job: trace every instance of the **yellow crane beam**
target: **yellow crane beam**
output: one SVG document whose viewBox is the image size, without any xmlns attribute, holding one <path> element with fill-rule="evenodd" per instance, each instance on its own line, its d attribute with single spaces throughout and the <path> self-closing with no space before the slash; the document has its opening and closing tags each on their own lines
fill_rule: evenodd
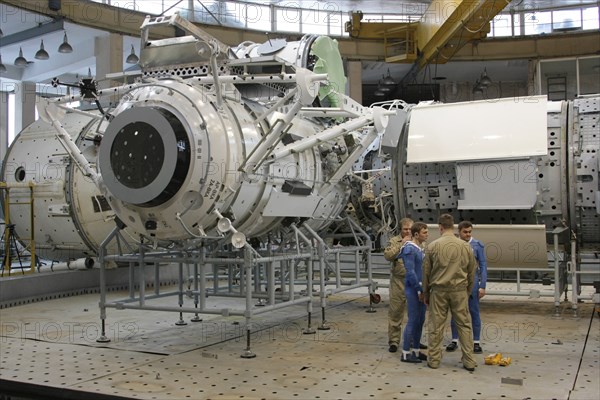
<svg viewBox="0 0 600 400">
<path fill-rule="evenodd" d="M 386 62 L 402 62 L 406 63 L 417 62 L 419 68 L 431 63 L 445 63 L 462 47 L 467 43 L 485 38 L 490 30 L 490 22 L 511 0 L 433 0 L 428 8 L 419 21 L 400 23 L 363 21 L 363 15 L 361 11 L 351 13 L 351 20 L 346 22 L 345 29 L 353 39 L 384 41 L 384 52 Z"/>
<path fill-rule="evenodd" d="M 429 7 L 420 20 L 417 29 L 417 40 L 420 56 L 418 66 L 422 67 L 430 63 L 445 63 L 463 46 L 469 42 L 485 38 L 490 29 L 490 21 L 508 4 L 510 0 L 433 0 Z"/>
</svg>

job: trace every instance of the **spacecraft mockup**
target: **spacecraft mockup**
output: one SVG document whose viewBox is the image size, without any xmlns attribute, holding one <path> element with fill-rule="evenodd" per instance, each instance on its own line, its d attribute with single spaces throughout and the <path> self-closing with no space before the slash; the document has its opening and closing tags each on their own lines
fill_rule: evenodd
<svg viewBox="0 0 600 400">
<path fill-rule="evenodd" d="M 125 241 L 107 244 L 108 253 L 120 252 L 123 245 L 145 242 L 156 248 L 188 248 L 198 243 L 226 241 L 239 248 L 275 237 L 299 233 L 289 227 L 324 233 L 347 214 L 382 243 L 393 233 L 401 216 L 433 224 L 444 211 L 477 224 L 477 237 L 487 243 L 490 267 L 545 269 L 550 265 L 546 247 L 561 244 L 573 265 L 590 264 L 596 270 L 600 243 L 599 134 L 600 97 L 592 96 L 571 101 L 548 102 L 543 95 L 448 104 L 429 102 L 412 105 L 397 100 L 364 107 L 345 95 L 346 79 L 335 39 L 308 34 L 295 43 L 276 38 L 261 44 L 246 42 L 231 48 L 175 14 L 171 17 L 147 18 L 142 27 L 141 73 L 134 82 L 101 90 L 90 79 L 80 85 L 83 100 L 113 105 L 88 112 L 70 108 L 67 103 L 81 98 L 74 96 L 42 100 L 39 120 L 19 134 L 4 159 L 2 178 L 10 188 L 11 205 L 10 219 L 22 237 L 35 237 L 37 252 L 50 259 L 71 259 L 94 256 L 117 222 L 123 229 Z M 167 23 L 186 31 L 187 36 L 150 41 L 149 30 Z M 33 230 L 27 209 L 32 189 L 35 197 Z"/>
<path fill-rule="evenodd" d="M 119 101 L 114 108 L 96 112 L 72 110 L 65 103 L 75 98 L 47 99 L 40 108 L 41 120 L 25 129 L 14 142 L 4 161 L 2 177 L 10 185 L 24 184 L 24 188 L 13 187 L 10 194 L 13 201 L 28 201 L 29 193 L 25 183 L 34 182 L 37 249 L 41 255 L 52 259 L 85 257 L 96 253 L 100 242 L 112 229 L 115 218 L 127 226 L 128 241 L 146 240 L 160 247 L 195 240 L 221 239 L 226 233 L 236 246 L 243 246 L 248 238 L 260 238 L 292 223 L 307 222 L 311 229 L 320 231 L 337 218 L 347 205 L 350 191 L 348 174 L 357 159 L 384 129 L 389 112 L 381 108 L 364 108 L 344 94 L 346 80 L 336 42 L 328 37 L 308 35 L 297 42 L 271 40 L 261 45 L 245 42 L 233 49 L 223 44 L 176 15 L 169 18 L 148 18 L 142 27 L 141 76 L 138 82 L 104 90 L 97 90 L 87 82 L 91 101 L 108 99 L 118 93 Z M 191 33 L 184 37 L 151 41 L 148 32 L 156 25 L 171 23 Z M 20 236 L 30 236 L 28 212 L 11 212 L 11 222 L 17 224 Z"/>
</svg>

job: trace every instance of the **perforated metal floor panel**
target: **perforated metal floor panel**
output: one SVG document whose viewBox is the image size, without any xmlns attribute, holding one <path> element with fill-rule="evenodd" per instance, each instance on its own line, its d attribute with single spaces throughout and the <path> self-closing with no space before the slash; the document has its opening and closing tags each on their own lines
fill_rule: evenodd
<svg viewBox="0 0 600 400">
<path fill-rule="evenodd" d="M 600 397 L 598 374 L 600 367 L 600 318 L 589 301 L 579 306 L 579 318 L 574 318 L 569 302 L 561 305 L 561 316 L 555 317 L 553 301 L 505 296 L 486 296 L 481 304 L 483 325 L 482 336 L 483 355 L 476 355 L 479 365 L 473 374 L 464 370 L 460 361 L 460 351 L 444 353 L 441 367 L 434 371 L 425 365 L 400 363 L 400 353 L 387 352 L 387 295 L 381 290 L 382 302 L 374 307 L 378 312 L 368 314 L 368 296 L 359 291 L 330 297 L 326 315 L 328 330 L 318 330 L 312 335 L 302 334 L 307 322 L 304 307 L 293 307 L 281 312 L 261 316 L 251 334 L 251 349 L 256 358 L 246 359 L 240 357 L 246 346 L 244 318 L 213 316 L 185 326 L 175 326 L 178 314 L 124 310 L 108 310 L 107 326 L 113 340 L 104 347 L 95 341 L 99 325 L 96 295 L 86 295 L 26 305 L 0 310 L 1 335 L 0 340 L 0 378 L 8 381 L 23 382 L 101 394 L 147 399 L 405 399 L 419 398 L 442 399 L 587 399 Z M 508 367 L 484 365 L 483 356 L 499 351 L 513 359 Z M 321 322 L 313 316 L 313 328 Z"/>
</svg>

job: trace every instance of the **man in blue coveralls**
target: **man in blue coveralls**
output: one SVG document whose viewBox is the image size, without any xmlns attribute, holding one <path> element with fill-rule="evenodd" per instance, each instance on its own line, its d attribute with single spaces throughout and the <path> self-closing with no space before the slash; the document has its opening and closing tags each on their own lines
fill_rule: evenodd
<svg viewBox="0 0 600 400">
<path fill-rule="evenodd" d="M 418 363 L 427 358 L 419 350 L 419 346 L 425 319 L 426 306 L 423 302 L 424 298 L 422 284 L 422 265 L 424 254 L 423 246 L 428 237 L 428 228 L 426 224 L 422 222 L 415 222 L 411 228 L 411 232 L 412 240 L 405 243 L 402 248 L 398 257 L 401 258 L 406 269 L 405 288 L 405 292 L 408 309 L 408 320 L 403 335 L 402 362 Z"/>
<path fill-rule="evenodd" d="M 474 353 L 478 354 L 483 352 L 480 342 L 481 326 L 480 312 L 479 305 L 479 301 L 485 294 L 487 275 L 487 264 L 484 249 L 484 245 L 479 241 L 472 237 L 473 226 L 470 221 L 463 221 L 458 224 L 459 237 L 470 244 L 473 250 L 475 258 L 477 262 L 477 270 L 475 282 L 472 292 L 469 297 L 468 306 L 472 322 L 474 345 Z M 452 341 L 445 349 L 450 352 L 455 351 L 458 347 L 458 334 L 455 322 L 452 318 L 451 325 Z"/>
</svg>

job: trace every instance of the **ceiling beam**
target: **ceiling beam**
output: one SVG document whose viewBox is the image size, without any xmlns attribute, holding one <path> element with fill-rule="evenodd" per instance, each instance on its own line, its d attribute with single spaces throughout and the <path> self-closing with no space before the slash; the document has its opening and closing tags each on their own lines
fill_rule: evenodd
<svg viewBox="0 0 600 400">
<path fill-rule="evenodd" d="M 0 40 L 0 48 L 35 38 L 57 31 L 64 30 L 64 19 L 60 19 L 47 23 L 43 23 L 36 27 L 32 28 L 13 34 L 7 36 L 3 36 Z"/>
<path fill-rule="evenodd" d="M 474 61 L 497 60 L 530 59 L 547 59 L 558 58 L 591 56 L 600 54 L 600 33 L 596 31 L 581 31 L 559 34 L 540 35 L 513 37 L 507 37 L 488 39 L 477 42 L 468 43 L 453 56 L 452 61 Z"/>
<path fill-rule="evenodd" d="M 48 0 L 0 0 L 3 14 L 9 17 L 23 10 L 39 14 L 56 19 L 65 19 L 70 22 L 81 25 L 110 32 L 139 37 L 141 26 L 146 17 L 147 13 L 115 7 L 100 3 L 78 0 L 63 1 L 60 10 L 50 10 Z M 171 26 L 162 26 L 150 31 L 151 39 L 160 39 L 175 37 L 175 28 Z"/>
</svg>

